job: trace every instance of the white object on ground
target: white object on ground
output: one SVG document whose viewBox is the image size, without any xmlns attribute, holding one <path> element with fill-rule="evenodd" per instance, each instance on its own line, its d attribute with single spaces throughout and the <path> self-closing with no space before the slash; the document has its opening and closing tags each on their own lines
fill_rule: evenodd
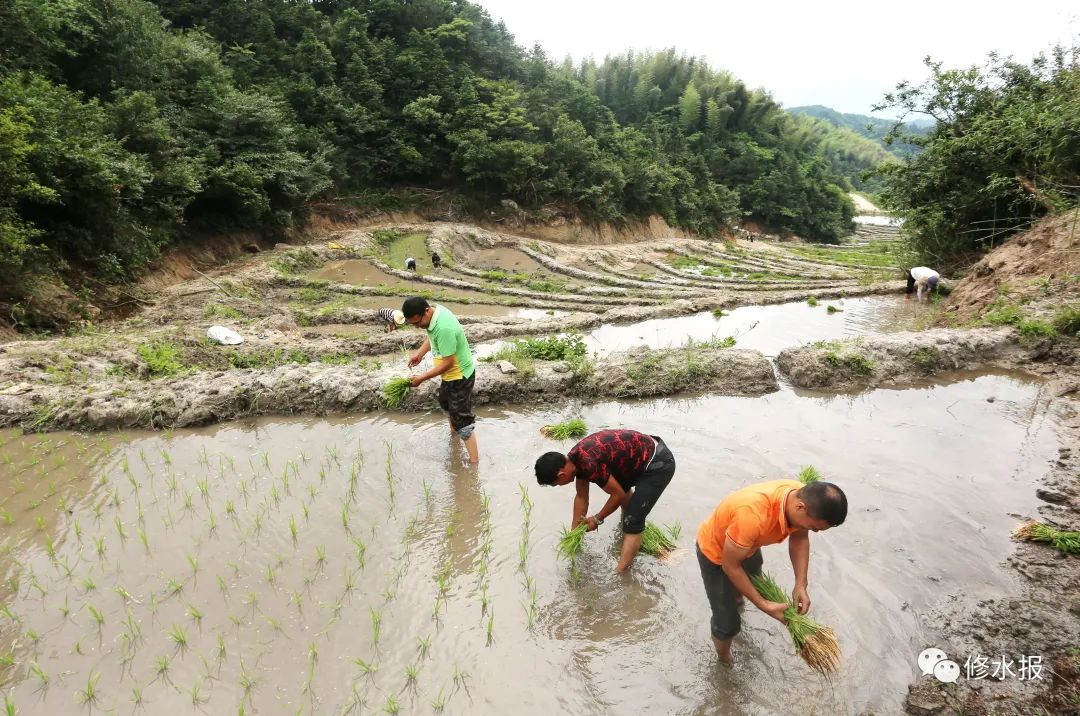
<svg viewBox="0 0 1080 716">
<path fill-rule="evenodd" d="M 244 338 L 235 331 L 226 327 L 218 325 L 213 325 L 207 331 L 207 337 L 211 342 L 224 345 L 237 345 L 244 342 Z"/>
<path fill-rule="evenodd" d="M 499 370 L 504 374 L 512 374 L 518 372 L 518 369 L 510 362 L 506 360 L 501 360 L 496 363 Z"/>
</svg>

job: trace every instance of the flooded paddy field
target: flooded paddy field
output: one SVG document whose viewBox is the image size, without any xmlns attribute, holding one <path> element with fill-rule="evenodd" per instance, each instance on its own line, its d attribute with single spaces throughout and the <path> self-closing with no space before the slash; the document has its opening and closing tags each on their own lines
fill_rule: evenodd
<svg viewBox="0 0 1080 716">
<path fill-rule="evenodd" d="M 3 687 L 23 713 L 72 713 L 82 701 L 102 711 L 245 713 L 614 713 L 643 709 L 661 714 L 896 713 L 917 670 L 925 610 L 947 595 L 1009 594 L 1016 586 L 1000 564 L 1016 514 L 1034 510 L 1031 482 L 1059 447 L 1040 385 L 1018 374 L 953 375 L 906 390 L 877 390 L 856 395 L 817 395 L 786 390 L 760 398 L 699 397 L 576 405 L 556 411 L 509 408 L 480 412 L 480 466 L 462 468 L 463 455 L 441 415 L 242 421 L 204 429 L 152 434 L 0 433 L 0 464 L 6 476 L 0 503 Z M 756 480 L 790 475 L 808 463 L 846 489 L 852 509 L 844 526 L 812 536 L 810 587 L 816 618 L 835 628 L 844 652 L 842 671 L 830 682 L 819 679 L 793 654 L 786 634 L 766 616 L 748 608 L 733 670 L 718 668 L 709 639 L 707 605 L 692 551 L 696 526 L 728 492 Z M 678 459 L 678 472 L 651 517 L 659 523 L 681 522 L 683 553 L 666 564 L 641 556 L 629 575 L 616 576 L 612 525 L 589 537 L 576 582 L 554 553 L 559 528 L 569 522 L 573 490 L 537 487 L 531 465 L 540 452 L 571 446 L 542 439 L 538 428 L 569 413 L 583 417 L 592 430 L 623 425 L 663 435 Z M 765 549 L 765 567 L 788 589 L 793 581 L 785 547 Z"/>
</svg>

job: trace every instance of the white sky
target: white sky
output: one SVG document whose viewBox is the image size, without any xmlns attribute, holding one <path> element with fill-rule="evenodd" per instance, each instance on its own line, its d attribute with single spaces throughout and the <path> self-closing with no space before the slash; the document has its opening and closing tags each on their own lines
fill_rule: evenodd
<svg viewBox="0 0 1080 716">
<path fill-rule="evenodd" d="M 902 80 L 921 81 L 927 75 L 921 61 L 927 54 L 951 67 L 980 64 L 992 49 L 1025 62 L 1058 42 L 1071 45 L 1080 35 L 1080 3 L 1075 0 L 1032 0 L 1006 3 L 939 0 L 796 2 L 789 0 L 651 0 L 477 0 L 496 20 L 501 19 L 526 49 L 538 42 L 553 60 L 560 61 L 568 54 L 576 61 L 590 55 L 600 62 L 607 54 L 672 47 L 687 54 L 706 58 L 713 67 L 727 70 L 752 87 L 763 87 L 787 107 L 820 103 L 843 112 L 870 114 L 870 107 Z"/>
</svg>

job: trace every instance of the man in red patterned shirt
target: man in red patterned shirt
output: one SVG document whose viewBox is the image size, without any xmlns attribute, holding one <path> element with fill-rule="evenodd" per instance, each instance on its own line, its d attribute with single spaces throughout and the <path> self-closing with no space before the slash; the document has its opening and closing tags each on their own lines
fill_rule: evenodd
<svg viewBox="0 0 1080 716">
<path fill-rule="evenodd" d="M 602 430 L 582 439 L 566 455 L 556 452 L 547 452 L 536 461 L 535 470 L 539 485 L 561 486 L 575 481 L 576 489 L 571 528 L 586 522 L 588 531 L 596 530 L 615 509 L 622 508 L 624 540 L 616 571 L 623 572 L 628 568 L 639 550 L 647 516 L 675 473 L 675 459 L 661 438 L 632 430 Z M 596 484 L 610 496 L 602 507 L 594 516 L 587 516 L 590 484 Z"/>
</svg>

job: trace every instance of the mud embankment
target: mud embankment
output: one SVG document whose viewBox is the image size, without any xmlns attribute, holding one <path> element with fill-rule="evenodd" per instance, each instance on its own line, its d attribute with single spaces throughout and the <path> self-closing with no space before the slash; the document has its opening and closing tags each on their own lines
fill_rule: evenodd
<svg viewBox="0 0 1080 716">
<path fill-rule="evenodd" d="M 292 364 L 264 370 L 211 371 L 180 378 L 118 382 L 109 387 L 33 386 L 22 392 L 7 391 L 0 395 L 0 426 L 20 425 L 31 429 L 74 429 L 173 428 L 202 425 L 248 416 L 359 412 L 385 409 L 381 390 L 389 379 L 407 373 L 400 368 L 361 369 L 356 366 L 314 364 Z M 760 395 L 779 389 L 769 361 L 756 351 L 709 349 L 657 351 L 641 350 L 609 356 L 599 368 L 588 362 L 572 366 L 562 362 L 536 361 L 531 372 L 502 373 L 494 364 L 479 363 L 474 397 L 478 404 L 555 402 L 582 396 L 601 398 L 663 396 L 696 389 L 724 395 Z M 437 379 L 411 392 L 399 409 L 424 411 L 436 406 Z"/>
</svg>

